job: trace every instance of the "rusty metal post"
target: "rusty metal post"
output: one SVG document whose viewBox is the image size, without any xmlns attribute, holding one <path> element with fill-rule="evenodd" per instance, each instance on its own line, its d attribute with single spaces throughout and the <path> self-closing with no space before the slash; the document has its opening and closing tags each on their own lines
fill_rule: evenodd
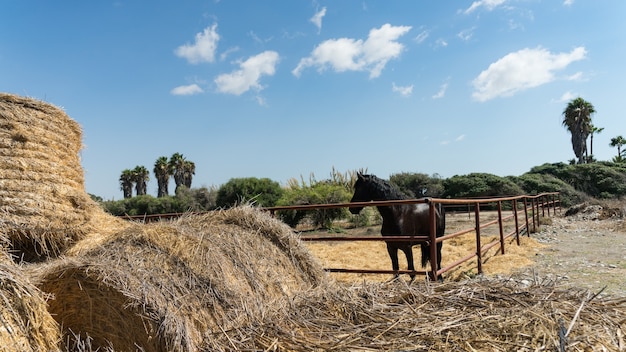
<svg viewBox="0 0 626 352">
<path fill-rule="evenodd" d="M 516 240 L 518 247 L 520 244 L 519 228 L 518 213 L 518 209 L 517 200 L 515 199 L 511 202 L 513 202 L 514 215 L 515 227 L 516 236 Z"/>
<path fill-rule="evenodd" d="M 500 242 L 500 246 L 501 254 L 503 255 L 505 254 L 504 235 L 503 227 L 502 212 L 502 208 L 501 201 L 497 201 L 498 219 L 499 226 Z"/>
<path fill-rule="evenodd" d="M 536 198 L 532 198 L 531 201 L 532 219 L 532 224 L 533 226 L 532 231 L 533 233 L 536 232 L 536 218 L 535 220 L 536 215 L 535 206 L 536 202 Z"/>
<path fill-rule="evenodd" d="M 436 281 L 438 277 L 438 268 L 437 264 L 438 260 L 437 255 L 437 245 L 436 241 L 437 239 L 436 235 L 437 227 L 436 210 L 434 202 L 430 201 L 429 204 L 429 215 L 430 219 L 429 234 L 429 238 L 430 244 L 429 248 L 430 252 L 430 262 L 431 270 L 429 274 L 432 281 Z"/>
<path fill-rule="evenodd" d="M 480 203 L 476 202 L 474 206 L 475 218 L 476 245 L 477 250 L 476 255 L 477 253 L 477 268 L 478 274 L 482 274 L 482 253 L 481 249 L 480 230 Z"/>
<path fill-rule="evenodd" d="M 527 198 L 525 196 L 524 198 L 524 207 L 525 219 L 527 236 L 529 237 L 530 235 L 529 221 L 528 214 Z"/>
<path fill-rule="evenodd" d="M 536 233 L 538 230 L 540 226 L 540 221 L 541 217 L 540 210 L 540 201 L 538 197 L 536 200 L 536 215 L 537 219 L 536 226 L 537 227 L 534 232 Z"/>
<path fill-rule="evenodd" d="M 545 200 L 545 196 L 541 195 L 543 196 L 540 197 L 541 203 L 542 216 L 545 217 L 545 204 L 546 206 Z"/>
</svg>

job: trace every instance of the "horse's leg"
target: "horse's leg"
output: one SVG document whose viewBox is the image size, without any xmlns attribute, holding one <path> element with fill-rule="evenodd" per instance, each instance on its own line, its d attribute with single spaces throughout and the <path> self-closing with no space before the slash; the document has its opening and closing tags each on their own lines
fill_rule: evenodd
<svg viewBox="0 0 626 352">
<path fill-rule="evenodd" d="M 442 256 L 441 251 L 442 253 L 442 242 L 438 242 L 440 243 L 437 243 L 437 268 L 438 270 L 441 269 L 441 264 Z M 438 275 L 438 281 L 443 282 L 443 277 L 442 275 Z"/>
<path fill-rule="evenodd" d="M 387 242 L 387 248 L 392 264 L 392 270 L 397 271 L 399 270 L 398 253 L 398 245 L 390 242 Z M 396 273 L 394 278 L 398 278 L 399 274 L 397 273 Z"/>
<path fill-rule="evenodd" d="M 408 245 L 402 247 L 402 251 L 403 251 L 407 260 L 408 268 L 408 270 L 415 271 L 413 257 L 412 246 Z M 415 278 L 415 274 L 410 274 L 411 280 L 412 282 Z"/>
</svg>

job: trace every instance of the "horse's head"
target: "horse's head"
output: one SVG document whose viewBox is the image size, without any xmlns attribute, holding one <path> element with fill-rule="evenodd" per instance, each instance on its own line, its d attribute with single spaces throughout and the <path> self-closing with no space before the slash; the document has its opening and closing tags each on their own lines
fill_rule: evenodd
<svg viewBox="0 0 626 352">
<path fill-rule="evenodd" d="M 373 197 L 369 188 L 368 185 L 369 178 L 372 176 L 368 175 L 364 175 L 358 171 L 357 175 L 357 179 L 354 185 L 354 194 L 350 202 L 365 202 L 373 200 Z M 349 210 L 352 214 L 358 214 L 364 207 L 350 207 Z"/>
</svg>

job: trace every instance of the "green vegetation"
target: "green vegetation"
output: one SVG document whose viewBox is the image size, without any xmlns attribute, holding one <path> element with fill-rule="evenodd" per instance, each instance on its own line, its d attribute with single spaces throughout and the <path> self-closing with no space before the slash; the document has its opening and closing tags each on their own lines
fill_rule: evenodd
<svg viewBox="0 0 626 352">
<path fill-rule="evenodd" d="M 295 179 L 290 180 L 289 185 L 282 196 L 276 204 L 280 206 L 297 205 L 322 204 L 341 203 L 349 202 L 352 195 L 351 191 L 353 182 L 351 176 L 339 174 L 333 169 L 332 178 L 327 180 L 317 181 L 312 175 L 308 183 L 303 180 L 299 184 Z M 336 208 L 334 209 L 320 209 L 304 211 L 287 210 L 278 212 L 278 217 L 290 226 L 295 227 L 302 222 L 306 220 L 315 227 L 330 229 L 335 220 L 344 219 L 350 217 L 347 208 Z"/>
<path fill-rule="evenodd" d="M 266 207 L 274 206 L 283 193 L 283 190 L 278 182 L 273 181 L 268 178 L 260 178 L 251 177 L 247 178 L 235 178 L 231 179 L 225 184 L 220 187 L 217 193 L 216 205 L 220 208 L 228 208 L 238 204 L 251 203 L 259 206 Z"/>
<path fill-rule="evenodd" d="M 562 124 L 571 135 L 572 148 L 576 157 L 568 163 L 547 163 L 533 168 L 523 175 L 502 177 L 486 173 L 472 173 L 465 175 L 456 175 L 446 179 L 436 174 L 431 176 L 421 173 L 402 172 L 390 175 L 390 181 L 409 197 L 414 198 L 428 197 L 441 198 L 477 198 L 511 196 L 526 194 L 531 195 L 547 192 L 560 192 L 561 206 L 567 207 L 593 199 L 620 199 L 626 195 L 626 150 L 621 150 L 626 141 L 620 134 L 611 139 L 610 146 L 617 148 L 617 155 L 610 161 L 597 161 L 593 155 L 593 137 L 605 130 L 592 124 L 592 115 L 597 112 L 592 104 L 579 97 L 570 101 L 562 112 Z M 119 201 L 104 201 L 96 195 L 90 195 L 93 199 L 101 203 L 106 210 L 115 215 L 136 215 L 193 211 L 203 211 L 231 207 L 238 204 L 250 203 L 263 207 L 339 203 L 350 201 L 357 171 L 342 173 L 332 169 L 330 178 L 318 182 L 312 174 L 308 181 L 292 179 L 283 188 L 279 183 L 266 178 L 234 178 L 217 188 L 191 189 L 192 178 L 195 173 L 195 164 L 179 153 L 175 153 L 169 158 L 162 156 L 156 159 L 153 171 L 158 184 L 157 199 L 146 194 L 146 184 L 149 180 L 149 171 L 143 166 L 123 170 L 119 180 L 124 199 Z M 277 215 L 286 223 L 294 227 L 305 223 L 314 227 L 330 228 L 337 220 L 347 220 L 354 225 L 363 226 L 379 220 L 374 209 L 368 207 L 359 215 L 350 215 L 346 208 L 299 211 L 279 211 Z M 168 196 L 168 183 L 172 176 L 176 185 L 175 196 Z M 133 197 L 133 186 L 137 195 Z"/>
</svg>

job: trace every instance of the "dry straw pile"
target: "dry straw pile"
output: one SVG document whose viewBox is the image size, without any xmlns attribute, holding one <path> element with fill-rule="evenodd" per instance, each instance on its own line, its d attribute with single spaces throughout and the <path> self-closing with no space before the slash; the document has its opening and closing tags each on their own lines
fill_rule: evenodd
<svg viewBox="0 0 626 352">
<path fill-rule="evenodd" d="M 560 351 L 626 351 L 626 299 L 600 299 L 585 291 L 564 287 L 556 283 L 530 276 L 524 279 L 497 278 L 438 284 L 414 284 L 409 286 L 401 281 L 320 289 L 299 296 L 287 302 L 275 316 L 254 327 L 244 327 L 232 335 L 238 350 L 293 351 Z M 237 340 L 235 336 L 253 336 L 252 340 Z"/>
<path fill-rule="evenodd" d="M 49 310 L 64 329 L 64 337 L 88 336 L 92 339 L 91 346 L 126 351 L 141 348 L 145 351 L 185 351 L 212 350 L 223 345 L 224 331 L 248 325 L 276 302 L 300 291 L 307 290 L 324 283 L 326 276 L 320 265 L 286 225 L 264 213 L 251 207 L 241 207 L 202 215 L 190 215 L 170 223 L 136 224 L 119 233 L 102 237 L 93 236 L 85 239 L 69 252 L 70 256 L 41 266 L 33 275 L 41 289 L 56 296 L 49 303 Z"/>
<path fill-rule="evenodd" d="M 6 253 L 0 252 L 0 310 L 0 351 L 21 351 L 25 352 L 34 351 L 59 351 L 60 332 L 57 324 L 48 311 L 43 293 L 32 284 L 24 273 L 11 259 Z"/>
<path fill-rule="evenodd" d="M 0 93 L 0 231 L 9 236 L 12 248 L 26 262 L 43 260 L 50 256 L 56 256 L 78 239 L 93 229 L 89 222 L 95 216 L 101 216 L 102 211 L 90 198 L 84 190 L 83 170 L 80 164 L 79 152 L 82 146 L 80 126 L 60 109 L 50 104 L 32 99 L 9 94 Z"/>
</svg>

